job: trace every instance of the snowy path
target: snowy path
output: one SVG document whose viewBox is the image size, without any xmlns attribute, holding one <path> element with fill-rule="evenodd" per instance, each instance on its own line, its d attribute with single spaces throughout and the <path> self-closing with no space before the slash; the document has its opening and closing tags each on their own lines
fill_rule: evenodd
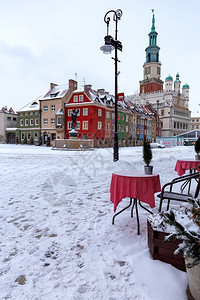
<svg viewBox="0 0 200 300">
<path fill-rule="evenodd" d="M 42 147 L 15 145 L 0 145 L 1 192 L 0 199 L 0 299 L 69 300 L 103 299 L 108 300 L 130 300 L 134 299 L 149 300 L 178 300 L 186 299 L 185 292 L 187 284 L 186 274 L 161 261 L 153 261 L 148 250 L 146 221 L 148 214 L 140 209 L 141 236 L 137 236 L 136 219 L 131 219 L 128 211 L 117 217 L 114 227 L 111 223 L 113 212 L 113 206 L 109 199 L 109 190 L 112 171 L 123 169 L 143 169 L 142 154 L 142 148 L 120 148 L 120 161 L 112 163 L 112 149 L 101 149 L 88 152 L 82 152 L 54 151 L 49 148 Z M 156 172 L 160 174 L 162 184 L 177 176 L 174 168 L 177 158 L 194 156 L 193 148 L 180 147 L 169 149 L 154 149 L 152 163 Z M 125 203 L 121 201 L 120 208 Z M 171 171 L 166 173 L 166 168 Z"/>
</svg>

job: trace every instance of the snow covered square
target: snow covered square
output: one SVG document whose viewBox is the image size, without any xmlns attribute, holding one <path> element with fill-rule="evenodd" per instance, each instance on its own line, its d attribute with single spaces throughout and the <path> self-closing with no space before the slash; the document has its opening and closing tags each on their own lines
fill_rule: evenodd
<svg viewBox="0 0 200 300">
<path fill-rule="evenodd" d="M 120 148 L 119 153 L 120 160 L 113 163 L 113 149 L 96 149 L 92 151 L 54 151 L 47 147 L 40 147 L 24 145 L 11 145 L 5 144 L 0 146 L 1 185 L 0 206 L 0 299 L 18 300 L 96 300 L 131 300 L 135 299 L 144 300 L 186 300 L 186 290 L 188 283 L 186 273 L 160 261 L 153 261 L 147 243 L 147 224 L 148 212 L 139 208 L 141 234 L 137 236 L 137 225 L 135 215 L 131 219 L 129 211 L 125 211 L 115 219 L 115 225 L 112 225 L 113 205 L 110 201 L 109 191 L 112 173 L 118 170 L 143 170 L 142 147 Z M 175 148 L 153 149 L 153 155 L 152 164 L 155 172 L 159 173 L 162 186 L 178 175 L 174 170 L 177 159 L 188 158 L 194 158 L 195 153 L 193 147 L 180 146 Z M 129 199 L 125 199 L 118 205 L 118 210 L 128 204 Z M 157 206 L 152 210 L 157 212 L 159 205 L 159 199 L 155 197 Z"/>
</svg>

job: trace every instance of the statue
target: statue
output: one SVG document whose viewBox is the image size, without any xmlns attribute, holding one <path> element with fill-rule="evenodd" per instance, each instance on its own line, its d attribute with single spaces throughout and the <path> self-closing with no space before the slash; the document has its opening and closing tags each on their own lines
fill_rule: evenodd
<svg viewBox="0 0 200 300">
<path fill-rule="evenodd" d="M 74 128 L 76 131 L 76 122 L 77 116 L 79 112 L 79 109 L 77 108 L 75 109 L 73 109 L 71 117 L 72 119 L 72 129 L 73 131 L 73 126 L 75 123 L 75 128 Z"/>
</svg>

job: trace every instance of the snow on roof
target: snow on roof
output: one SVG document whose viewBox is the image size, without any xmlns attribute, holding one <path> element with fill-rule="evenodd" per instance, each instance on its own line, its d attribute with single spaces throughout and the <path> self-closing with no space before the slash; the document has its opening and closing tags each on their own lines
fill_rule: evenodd
<svg viewBox="0 0 200 300">
<path fill-rule="evenodd" d="M 74 91 L 74 94 L 78 92 L 81 92 L 86 94 L 90 101 L 105 106 L 109 108 L 113 108 L 115 103 L 115 97 L 107 92 L 106 93 L 104 89 L 98 90 L 93 90 L 91 85 L 86 85 L 84 89 L 85 90 L 78 91 Z M 130 100 L 126 99 L 122 101 L 118 101 L 117 104 L 119 109 L 125 111 L 129 111 L 133 113 L 147 117 L 153 118 L 154 116 L 155 111 L 151 111 L 151 107 L 147 106 L 136 105 L 130 102 Z"/>
<path fill-rule="evenodd" d="M 51 89 L 41 98 L 40 99 L 40 100 L 55 99 L 64 97 L 69 90 L 70 90 L 68 86 L 68 84 L 65 84 L 61 85 L 56 85 Z"/>
<path fill-rule="evenodd" d="M 32 111 L 38 111 L 39 109 L 39 101 L 40 97 L 36 99 L 26 105 L 17 111 L 17 112 Z"/>
</svg>

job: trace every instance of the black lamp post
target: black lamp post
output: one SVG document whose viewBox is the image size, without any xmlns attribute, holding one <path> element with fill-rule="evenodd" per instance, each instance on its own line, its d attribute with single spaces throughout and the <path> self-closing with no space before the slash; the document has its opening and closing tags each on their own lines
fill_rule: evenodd
<svg viewBox="0 0 200 300">
<path fill-rule="evenodd" d="M 118 148 L 119 150 L 118 141 L 118 130 L 117 126 L 118 116 L 118 106 L 117 102 L 118 86 L 118 72 L 117 63 L 121 61 L 118 60 L 117 54 L 117 50 L 123 51 L 122 50 L 122 46 L 121 42 L 117 40 L 117 36 L 118 30 L 117 28 L 118 24 L 118 20 L 120 20 L 122 15 L 122 11 L 119 9 L 115 11 L 113 10 L 108 11 L 104 17 L 104 20 L 107 25 L 107 34 L 104 39 L 106 44 L 99 49 L 102 50 L 104 54 L 109 54 L 112 52 L 111 51 L 115 50 L 115 57 L 113 58 L 115 62 L 115 123 L 114 144 L 114 154 L 113 161 L 115 161 L 119 160 L 119 153 Z M 113 13 L 113 19 L 115 23 L 116 27 L 115 28 L 115 39 L 111 36 L 109 34 L 109 28 L 110 16 L 109 18 L 107 14 Z"/>
</svg>

